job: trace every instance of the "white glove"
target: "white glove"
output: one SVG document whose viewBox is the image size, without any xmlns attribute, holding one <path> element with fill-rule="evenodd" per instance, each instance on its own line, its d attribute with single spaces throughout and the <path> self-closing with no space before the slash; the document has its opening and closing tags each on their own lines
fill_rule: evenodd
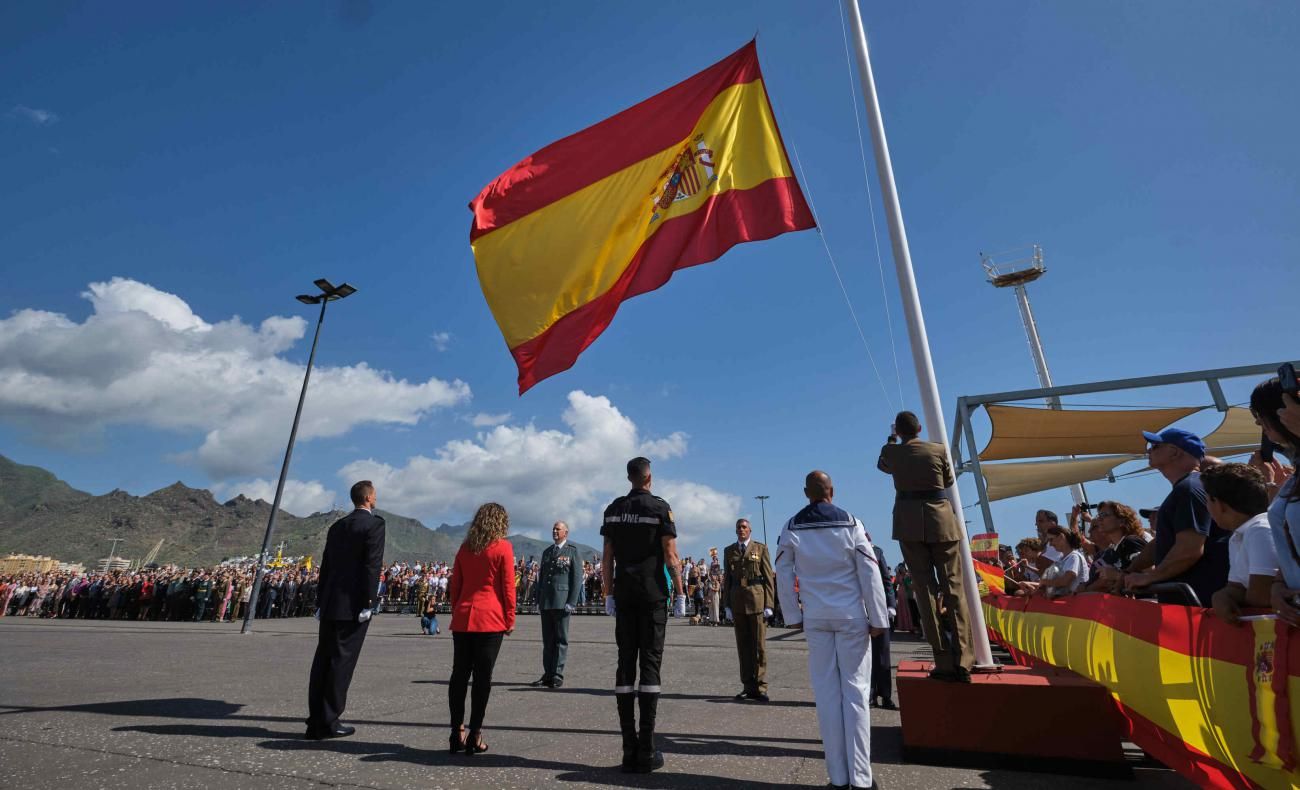
<svg viewBox="0 0 1300 790">
<path fill-rule="evenodd" d="M 730 607 L 726 607 L 724 610 L 725 618 L 727 620 L 732 620 L 733 618 L 732 611 Z"/>
<path fill-rule="evenodd" d="M 678 595 L 675 599 L 673 609 L 673 617 L 685 617 L 686 599 L 685 595 Z"/>
<path fill-rule="evenodd" d="M 605 597 L 605 614 L 612 617 L 615 613 L 615 601 L 613 595 Z"/>
<path fill-rule="evenodd" d="M 890 618 L 893 618 L 897 616 L 897 610 L 892 607 L 887 610 Z"/>
<path fill-rule="evenodd" d="M 763 612 L 764 618 L 769 618 L 773 616 L 773 610 L 769 608 L 764 608 Z"/>
<path fill-rule="evenodd" d="M 364 623 L 371 619 L 373 613 L 372 609 L 367 608 L 361 611 L 358 616 L 358 623 Z"/>
<path fill-rule="evenodd" d="M 575 611 L 575 607 L 572 605 L 566 603 L 564 607 L 566 613 L 571 614 Z"/>
</svg>

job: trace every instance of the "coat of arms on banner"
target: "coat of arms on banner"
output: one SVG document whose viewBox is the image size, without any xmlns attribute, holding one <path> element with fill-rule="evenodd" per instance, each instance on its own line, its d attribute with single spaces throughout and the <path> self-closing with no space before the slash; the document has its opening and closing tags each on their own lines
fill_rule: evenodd
<svg viewBox="0 0 1300 790">
<path fill-rule="evenodd" d="M 1255 672 L 1256 682 L 1262 685 L 1272 683 L 1275 666 L 1274 657 L 1274 641 L 1270 640 L 1259 644 L 1256 651 L 1255 660 Z"/>
</svg>

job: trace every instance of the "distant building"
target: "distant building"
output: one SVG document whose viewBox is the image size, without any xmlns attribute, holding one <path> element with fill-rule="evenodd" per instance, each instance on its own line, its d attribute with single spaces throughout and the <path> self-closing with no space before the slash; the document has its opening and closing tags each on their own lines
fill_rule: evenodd
<svg viewBox="0 0 1300 790">
<path fill-rule="evenodd" d="M 58 570 L 62 563 L 48 556 L 36 556 L 24 554 L 11 554 L 0 559 L 0 575 L 12 575 L 28 573 L 46 573 Z"/>
<path fill-rule="evenodd" d="M 101 572 L 130 570 L 132 564 L 131 560 L 116 556 L 112 556 L 100 560 L 98 564 L 98 570 Z"/>
</svg>

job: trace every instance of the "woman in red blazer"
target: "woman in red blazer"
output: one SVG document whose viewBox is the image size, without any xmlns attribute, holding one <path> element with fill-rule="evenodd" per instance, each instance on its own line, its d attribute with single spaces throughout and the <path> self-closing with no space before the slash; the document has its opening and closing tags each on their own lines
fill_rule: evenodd
<svg viewBox="0 0 1300 790">
<path fill-rule="evenodd" d="M 514 631 L 516 602 L 513 547 L 506 538 L 509 525 L 506 509 L 497 503 L 488 503 L 479 508 L 454 561 L 449 589 L 452 612 L 453 664 L 449 687 L 451 734 L 449 741 L 450 752 L 464 751 L 468 756 L 488 750 L 480 735 L 490 693 L 493 668 L 504 637 Z M 473 679 L 468 737 L 464 731 L 465 698 L 471 675 Z"/>
</svg>

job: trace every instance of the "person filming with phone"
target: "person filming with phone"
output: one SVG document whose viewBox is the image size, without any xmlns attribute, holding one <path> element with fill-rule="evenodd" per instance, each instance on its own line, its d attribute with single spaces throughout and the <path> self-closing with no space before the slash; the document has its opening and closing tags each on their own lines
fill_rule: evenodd
<svg viewBox="0 0 1300 790">
<path fill-rule="evenodd" d="M 1267 514 L 1281 576 L 1273 582 L 1269 602 L 1281 619 L 1293 626 L 1300 627 L 1300 540 L 1300 497 L 1293 468 L 1285 466 L 1275 458 L 1268 462 L 1257 452 L 1249 462 L 1262 472 L 1270 502 Z M 1265 381 L 1256 386 L 1250 397 L 1250 408 L 1265 437 L 1275 447 L 1275 451 L 1294 463 L 1300 450 L 1300 432 L 1286 425 L 1282 419 L 1297 401 L 1297 385 L 1294 368 L 1290 363 L 1279 368 L 1279 376 Z"/>
</svg>

